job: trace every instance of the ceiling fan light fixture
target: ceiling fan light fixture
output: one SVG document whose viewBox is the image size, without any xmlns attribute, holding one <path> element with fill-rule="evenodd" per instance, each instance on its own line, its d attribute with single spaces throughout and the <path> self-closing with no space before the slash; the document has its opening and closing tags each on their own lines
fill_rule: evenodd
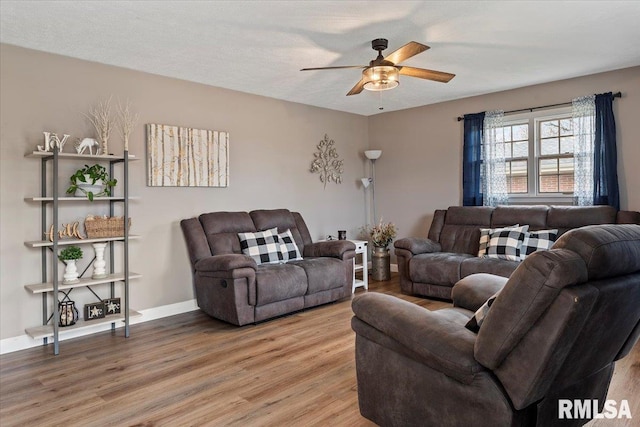
<svg viewBox="0 0 640 427">
<path fill-rule="evenodd" d="M 393 66 L 383 65 L 378 66 L 373 66 L 363 70 L 364 89 L 372 91 L 382 91 L 392 89 L 398 86 L 399 82 L 399 73 L 397 68 Z"/>
</svg>

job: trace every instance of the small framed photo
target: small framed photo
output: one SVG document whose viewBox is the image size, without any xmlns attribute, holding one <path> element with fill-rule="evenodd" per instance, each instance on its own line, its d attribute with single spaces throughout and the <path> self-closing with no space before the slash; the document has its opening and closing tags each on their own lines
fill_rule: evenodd
<svg viewBox="0 0 640 427">
<path fill-rule="evenodd" d="M 103 300 L 103 301 L 105 308 L 105 315 L 110 315 L 117 314 L 121 313 L 121 299 L 119 298 L 108 298 Z"/>
<path fill-rule="evenodd" d="M 84 317 L 85 321 L 93 320 L 103 318 L 105 317 L 105 306 L 104 302 L 98 302 L 96 303 L 84 304 Z"/>
</svg>

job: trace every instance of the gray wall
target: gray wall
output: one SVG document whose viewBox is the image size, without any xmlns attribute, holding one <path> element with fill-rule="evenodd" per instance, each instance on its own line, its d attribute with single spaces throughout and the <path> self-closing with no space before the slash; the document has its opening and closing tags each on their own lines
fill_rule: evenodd
<svg viewBox="0 0 640 427">
<path fill-rule="evenodd" d="M 442 209 L 462 203 L 462 160 L 463 122 L 458 122 L 456 118 L 465 114 L 497 109 L 510 110 L 567 102 L 576 97 L 590 94 L 622 91 L 623 97 L 614 101 L 617 130 L 619 184 L 620 188 L 621 209 L 640 210 L 640 145 L 638 135 L 640 112 L 640 66 L 626 69 L 495 93 L 394 112 L 385 113 L 369 118 L 370 148 L 383 149 L 383 154 L 376 164 L 378 216 L 396 223 L 399 228 L 399 236 L 426 236 L 435 209 Z"/>
<path fill-rule="evenodd" d="M 0 339 L 23 335 L 25 328 L 41 324 L 41 298 L 27 293 L 23 285 L 40 282 L 40 251 L 26 248 L 22 242 L 40 239 L 40 210 L 38 205 L 25 202 L 23 198 L 39 195 L 40 171 L 39 161 L 23 157 L 43 141 L 42 131 L 72 134 L 73 138 L 93 135 L 93 131 L 81 114 L 91 105 L 110 95 L 130 98 L 141 118 L 132 135 L 129 151 L 144 160 L 130 164 L 130 194 L 141 198 L 131 203 L 132 233 L 142 235 L 142 240 L 131 242 L 131 269 L 144 277 L 131 283 L 131 304 L 138 309 L 146 309 L 194 299 L 186 250 L 178 220 L 211 211 L 286 208 L 302 212 L 314 239 L 346 229 L 349 237 L 354 237 L 365 219 L 364 192 L 358 183 L 368 167 L 362 154 L 368 145 L 367 117 L 276 100 L 5 45 L 0 46 L 1 131 L 0 220 L 1 239 L 0 276 Z M 155 123 L 228 131 L 230 135 L 230 188 L 163 188 L 146 186 L 145 146 L 145 123 Z M 345 164 L 342 185 L 331 183 L 324 189 L 317 175 L 309 172 L 313 153 L 325 133 L 336 141 L 338 152 Z M 106 213 L 105 205 L 81 204 L 82 209 L 62 209 L 60 222 L 81 221 L 87 213 Z M 66 188 L 70 174 L 83 163 L 63 163 L 60 182 Z M 115 134 L 110 145 L 111 152 L 122 153 L 122 138 Z M 82 302 L 81 292 L 74 292 L 74 300 Z M 87 254 L 92 255 L 91 246 L 84 246 Z M 64 151 L 73 151 L 70 143 Z"/>
</svg>

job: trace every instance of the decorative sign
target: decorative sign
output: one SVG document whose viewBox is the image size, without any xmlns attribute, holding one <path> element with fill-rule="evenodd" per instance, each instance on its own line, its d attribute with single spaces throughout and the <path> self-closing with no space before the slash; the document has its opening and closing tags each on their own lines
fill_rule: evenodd
<svg viewBox="0 0 640 427">
<path fill-rule="evenodd" d="M 121 313 L 121 299 L 119 298 L 107 298 L 109 299 L 104 299 L 103 302 L 105 306 L 105 314 L 108 315 L 117 314 Z"/>
<path fill-rule="evenodd" d="M 84 309 L 84 317 L 85 321 L 103 318 L 105 317 L 105 306 L 104 302 L 98 302 L 96 303 L 85 304 Z"/>
<path fill-rule="evenodd" d="M 61 153 L 65 144 L 70 135 L 64 134 L 62 140 L 60 140 L 56 133 L 47 132 L 43 132 L 45 138 L 44 145 L 38 145 L 37 147 L 38 151 L 43 152 L 48 152 L 54 148 L 57 147 Z"/>
<path fill-rule="evenodd" d="M 147 124 L 148 186 L 207 187 L 227 187 L 229 182 L 229 132 L 195 129 L 175 126 L 152 124 Z"/>
<path fill-rule="evenodd" d="M 70 238 L 85 239 L 85 237 L 81 235 L 78 229 L 79 223 L 80 222 L 76 222 L 71 224 L 63 224 L 58 230 L 58 235 L 60 239 L 65 238 Z M 49 239 L 52 243 L 54 239 L 54 229 L 53 225 L 51 225 L 48 232 L 45 233 L 45 237 Z"/>
</svg>

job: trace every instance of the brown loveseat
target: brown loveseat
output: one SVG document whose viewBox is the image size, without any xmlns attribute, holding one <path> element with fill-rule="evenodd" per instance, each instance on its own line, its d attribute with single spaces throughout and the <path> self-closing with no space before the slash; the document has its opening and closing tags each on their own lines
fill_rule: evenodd
<svg viewBox="0 0 640 427">
<path fill-rule="evenodd" d="M 640 212 L 618 211 L 608 206 L 575 207 L 569 206 L 502 206 L 496 207 L 451 207 L 446 210 L 436 210 L 427 238 L 405 238 L 395 241 L 394 245 L 397 258 L 401 290 L 405 293 L 451 300 L 451 291 L 454 284 L 462 278 L 475 273 L 490 273 L 508 278 L 520 262 L 501 259 L 477 257 L 478 252 L 481 228 L 494 228 L 511 226 L 516 224 L 529 225 L 529 230 L 558 229 L 559 236 L 571 229 L 589 225 L 624 223 L 640 224 Z"/>
<path fill-rule="evenodd" d="M 216 212 L 203 214 L 198 217 L 182 220 L 181 226 L 187 245 L 193 273 L 193 278 L 198 306 L 210 316 L 237 325 L 253 323 L 314 306 L 335 301 L 351 295 L 351 291 L 355 245 L 348 241 L 313 242 L 301 214 L 283 209 L 246 212 Z M 242 253 L 238 233 L 253 232 L 275 228 L 280 233 L 290 230 L 303 259 L 284 263 L 258 264 L 254 259 Z"/>
<path fill-rule="evenodd" d="M 370 292 L 354 298 L 352 327 L 356 333 L 356 361 L 358 398 L 361 414 L 381 426 L 538 426 L 543 427 L 584 425 L 593 415 L 577 415 L 577 419 L 559 419 L 559 403 L 566 418 L 567 398 L 575 409 L 575 399 L 588 399 L 590 409 L 594 399 L 602 412 L 616 361 L 629 354 L 640 335 L 640 225 L 601 225 L 575 229 L 562 235 L 551 250 L 535 252 L 524 260 L 508 279 L 488 274 L 470 275 L 456 284 L 453 291 L 454 307 L 431 311 L 395 297 Z M 473 314 L 496 290 L 500 290 L 477 333 L 464 327 Z M 621 410 L 622 402 L 618 400 L 616 408 Z"/>
</svg>

